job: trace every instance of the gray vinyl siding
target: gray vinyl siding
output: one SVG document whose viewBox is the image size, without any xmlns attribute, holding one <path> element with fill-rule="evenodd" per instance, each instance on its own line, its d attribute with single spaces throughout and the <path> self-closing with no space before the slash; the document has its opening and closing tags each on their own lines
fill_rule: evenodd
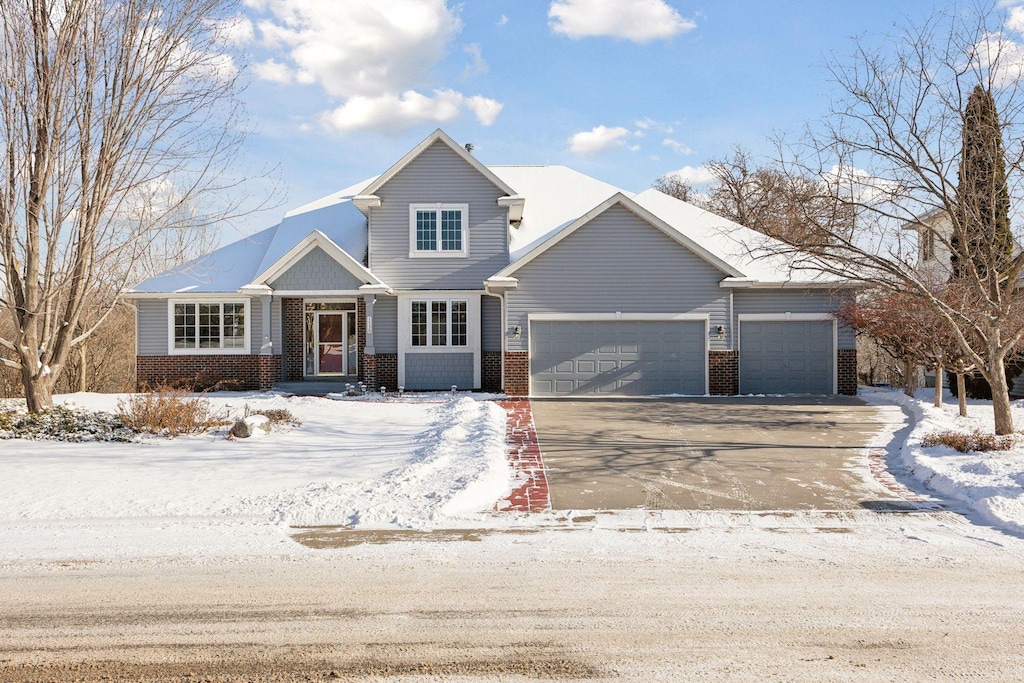
<svg viewBox="0 0 1024 683">
<path fill-rule="evenodd" d="M 492 296 L 481 296 L 481 350 L 485 352 L 500 352 L 502 348 L 501 298 Z"/>
<path fill-rule="evenodd" d="M 135 301 L 137 322 L 137 356 L 161 356 L 168 355 L 169 324 L 168 319 L 168 299 L 140 299 Z M 259 299 L 250 299 L 250 353 L 258 354 L 263 344 L 262 315 L 262 307 Z M 275 296 L 271 305 L 271 335 L 275 355 L 281 354 L 281 300 Z M 215 296 L 211 296 L 208 301 L 220 300 Z M 225 293 L 224 297 L 233 298 Z"/>
<path fill-rule="evenodd" d="M 454 384 L 460 389 L 473 389 L 474 371 L 474 355 L 470 353 L 406 353 L 405 358 L 405 388 L 413 390 L 447 390 Z"/>
<path fill-rule="evenodd" d="M 481 290 L 483 281 L 508 265 L 507 210 L 497 205 L 497 199 L 505 194 L 443 143 L 437 142 L 422 153 L 376 192 L 383 205 L 370 211 L 369 226 L 370 270 L 389 286 L 401 289 L 448 289 Z M 416 203 L 447 203 L 468 204 L 469 257 L 464 258 L 410 258 L 410 225 L 409 206 Z"/>
<path fill-rule="evenodd" d="M 622 206 L 613 206 L 513 274 L 519 281 L 518 288 L 507 293 L 507 328 L 521 327 L 520 339 L 508 338 L 509 350 L 528 351 L 528 313 L 682 313 L 709 314 L 711 331 L 719 325 L 726 325 L 728 317 L 728 292 L 718 286 L 725 274 Z M 729 342 L 711 335 L 710 349 L 727 349 Z"/>
<path fill-rule="evenodd" d="M 364 282 L 352 274 L 320 248 L 316 247 L 269 284 L 274 290 L 286 290 L 301 291 L 314 290 L 318 291 L 329 290 L 349 291 L 358 289 Z"/>
<path fill-rule="evenodd" d="M 135 302 L 137 309 L 137 356 L 162 356 L 168 354 L 168 299 L 140 299 Z"/>
<path fill-rule="evenodd" d="M 835 313 L 844 299 L 852 295 L 826 290 L 801 290 L 772 289 L 768 290 L 736 290 L 734 296 L 734 312 L 737 317 L 741 314 L 811 313 Z M 845 325 L 839 324 L 837 330 L 838 349 L 856 349 L 856 341 L 854 331 Z"/>
<path fill-rule="evenodd" d="M 398 337 L 397 333 L 398 325 L 398 299 L 394 297 L 378 296 L 375 301 L 374 308 L 374 347 L 376 353 L 398 353 Z"/>
</svg>

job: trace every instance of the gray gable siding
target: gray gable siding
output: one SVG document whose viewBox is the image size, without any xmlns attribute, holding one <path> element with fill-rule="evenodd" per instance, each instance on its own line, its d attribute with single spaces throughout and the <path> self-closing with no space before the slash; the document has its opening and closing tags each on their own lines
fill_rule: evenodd
<svg viewBox="0 0 1024 683">
<path fill-rule="evenodd" d="M 481 350 L 487 352 L 500 352 L 502 339 L 501 304 L 501 299 L 493 296 L 482 296 L 481 301 Z"/>
<path fill-rule="evenodd" d="M 835 313 L 844 299 L 851 295 L 823 290 L 788 290 L 784 289 L 756 290 L 739 289 L 735 291 L 733 304 L 737 322 L 739 314 L 806 313 Z M 837 331 L 838 349 L 856 349 L 855 333 L 849 327 L 839 324 Z"/>
<path fill-rule="evenodd" d="M 614 206 L 586 224 L 514 273 L 519 282 L 518 288 L 507 293 L 508 327 L 521 326 L 521 339 L 508 339 L 509 350 L 529 350 L 527 317 L 531 313 L 608 313 L 612 312 L 649 313 L 692 313 L 709 315 L 711 329 L 728 322 L 728 292 L 718 287 L 725 274 L 622 206 Z M 710 349 L 728 348 L 727 341 L 711 336 Z"/>
<path fill-rule="evenodd" d="M 374 305 L 374 348 L 377 353 L 398 353 L 398 337 L 397 333 L 398 323 L 398 298 L 389 296 L 377 296 Z"/>
<path fill-rule="evenodd" d="M 371 271 L 391 287 L 402 289 L 457 289 L 482 290 L 482 281 L 508 265 L 507 209 L 497 206 L 497 199 L 505 194 L 443 143 L 437 142 L 427 149 L 377 191 L 382 206 L 370 210 L 369 227 L 369 258 Z M 468 204 L 469 257 L 464 258 L 410 258 L 410 228 L 409 205 L 415 203 L 451 203 Z"/>
<path fill-rule="evenodd" d="M 168 316 L 168 299 L 140 299 L 135 301 L 136 307 L 136 327 L 137 333 L 136 348 L 138 356 L 162 356 L 168 354 L 169 323 Z M 250 353 L 259 354 L 263 341 L 261 304 L 259 299 L 250 299 Z M 274 297 L 271 306 L 271 335 L 274 355 L 281 353 L 281 298 Z M 223 298 L 239 299 L 237 296 L 225 295 L 221 296 L 211 295 L 206 301 L 217 301 Z"/>
<path fill-rule="evenodd" d="M 286 271 L 268 284 L 275 290 L 315 290 L 319 291 L 334 290 L 355 290 L 366 283 L 353 275 L 319 247 L 315 247 Z"/>
</svg>

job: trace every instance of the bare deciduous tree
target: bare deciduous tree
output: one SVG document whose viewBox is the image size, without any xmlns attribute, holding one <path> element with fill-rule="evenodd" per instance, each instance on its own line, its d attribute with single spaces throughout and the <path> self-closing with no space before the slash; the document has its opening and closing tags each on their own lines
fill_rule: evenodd
<svg viewBox="0 0 1024 683">
<path fill-rule="evenodd" d="M 220 33 L 230 9 L 222 0 L 5 0 L 0 3 L 0 267 L 0 304 L 11 334 L 0 338 L 7 355 L 0 362 L 19 371 L 29 410 L 36 411 L 51 406 L 53 386 L 72 352 L 93 334 L 115 308 L 112 293 L 120 290 L 156 241 L 168 246 L 181 241 L 167 236 L 197 228 L 234 213 L 238 206 L 227 191 L 241 180 L 225 171 L 242 140 L 237 67 L 222 47 Z"/>
<path fill-rule="evenodd" d="M 1013 433 L 1004 362 L 1024 335 L 1024 290 L 1018 285 L 1024 252 L 1008 259 L 998 249 L 972 250 L 978 235 L 992 230 L 985 215 L 969 208 L 996 205 L 997 197 L 965 203 L 958 191 L 958 176 L 964 152 L 967 98 L 977 85 L 992 96 L 999 114 L 1006 183 L 977 183 L 972 192 L 1005 193 L 1009 200 L 1011 216 L 1021 208 L 1024 161 L 1024 115 L 1022 46 L 1004 31 L 1004 17 L 995 11 L 955 9 L 935 14 L 921 25 L 902 28 L 877 48 L 859 42 L 851 59 L 829 65 L 840 94 L 826 120 L 810 130 L 801 144 L 783 150 L 783 166 L 790 176 L 822 178 L 823 202 L 830 197 L 855 211 L 855 229 L 851 231 L 810 211 L 804 217 L 809 236 L 797 240 L 783 232 L 767 231 L 779 240 L 752 246 L 758 251 L 788 254 L 802 267 L 811 268 L 891 292 L 907 292 L 942 317 L 967 357 L 992 387 L 996 434 Z M 951 284 L 917 267 L 916 232 L 905 229 L 923 215 L 942 212 L 952 224 L 951 232 L 931 235 L 968 265 L 953 297 L 946 293 Z"/>
</svg>

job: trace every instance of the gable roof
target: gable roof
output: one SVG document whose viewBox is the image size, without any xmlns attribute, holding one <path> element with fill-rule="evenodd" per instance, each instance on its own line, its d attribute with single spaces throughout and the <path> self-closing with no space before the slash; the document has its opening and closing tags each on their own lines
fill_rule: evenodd
<svg viewBox="0 0 1024 683">
<path fill-rule="evenodd" d="M 623 193 L 616 193 L 597 206 L 545 239 L 524 256 L 496 274 L 498 278 L 510 276 L 518 270 L 588 223 L 614 206 L 621 206 L 630 211 L 727 275 L 734 277 L 743 277 L 743 273 L 705 248 Z"/>
<path fill-rule="evenodd" d="M 435 143 L 440 142 L 444 144 L 501 190 L 509 195 L 515 195 L 516 191 L 449 136 L 438 128 L 386 171 L 371 182 L 359 193 L 363 195 L 371 195 L 384 185 L 425 151 Z"/>
<path fill-rule="evenodd" d="M 250 285 L 254 286 L 267 284 L 283 274 L 305 256 L 316 248 L 320 248 L 342 267 L 364 283 L 368 284 L 384 286 L 382 282 L 349 254 L 319 230 L 313 230 L 279 259 L 254 277 Z"/>
</svg>

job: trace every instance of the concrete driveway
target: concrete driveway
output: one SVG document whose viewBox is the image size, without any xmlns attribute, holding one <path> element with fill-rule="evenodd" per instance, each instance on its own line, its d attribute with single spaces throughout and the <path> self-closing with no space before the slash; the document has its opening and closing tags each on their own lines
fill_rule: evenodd
<svg viewBox="0 0 1024 683">
<path fill-rule="evenodd" d="M 552 506 L 556 509 L 608 509 L 829 510 L 862 509 L 900 498 L 871 479 L 862 450 L 881 426 L 875 409 L 852 397 L 725 397 L 721 398 L 576 400 L 533 400 L 533 413 L 547 474 Z"/>
</svg>

